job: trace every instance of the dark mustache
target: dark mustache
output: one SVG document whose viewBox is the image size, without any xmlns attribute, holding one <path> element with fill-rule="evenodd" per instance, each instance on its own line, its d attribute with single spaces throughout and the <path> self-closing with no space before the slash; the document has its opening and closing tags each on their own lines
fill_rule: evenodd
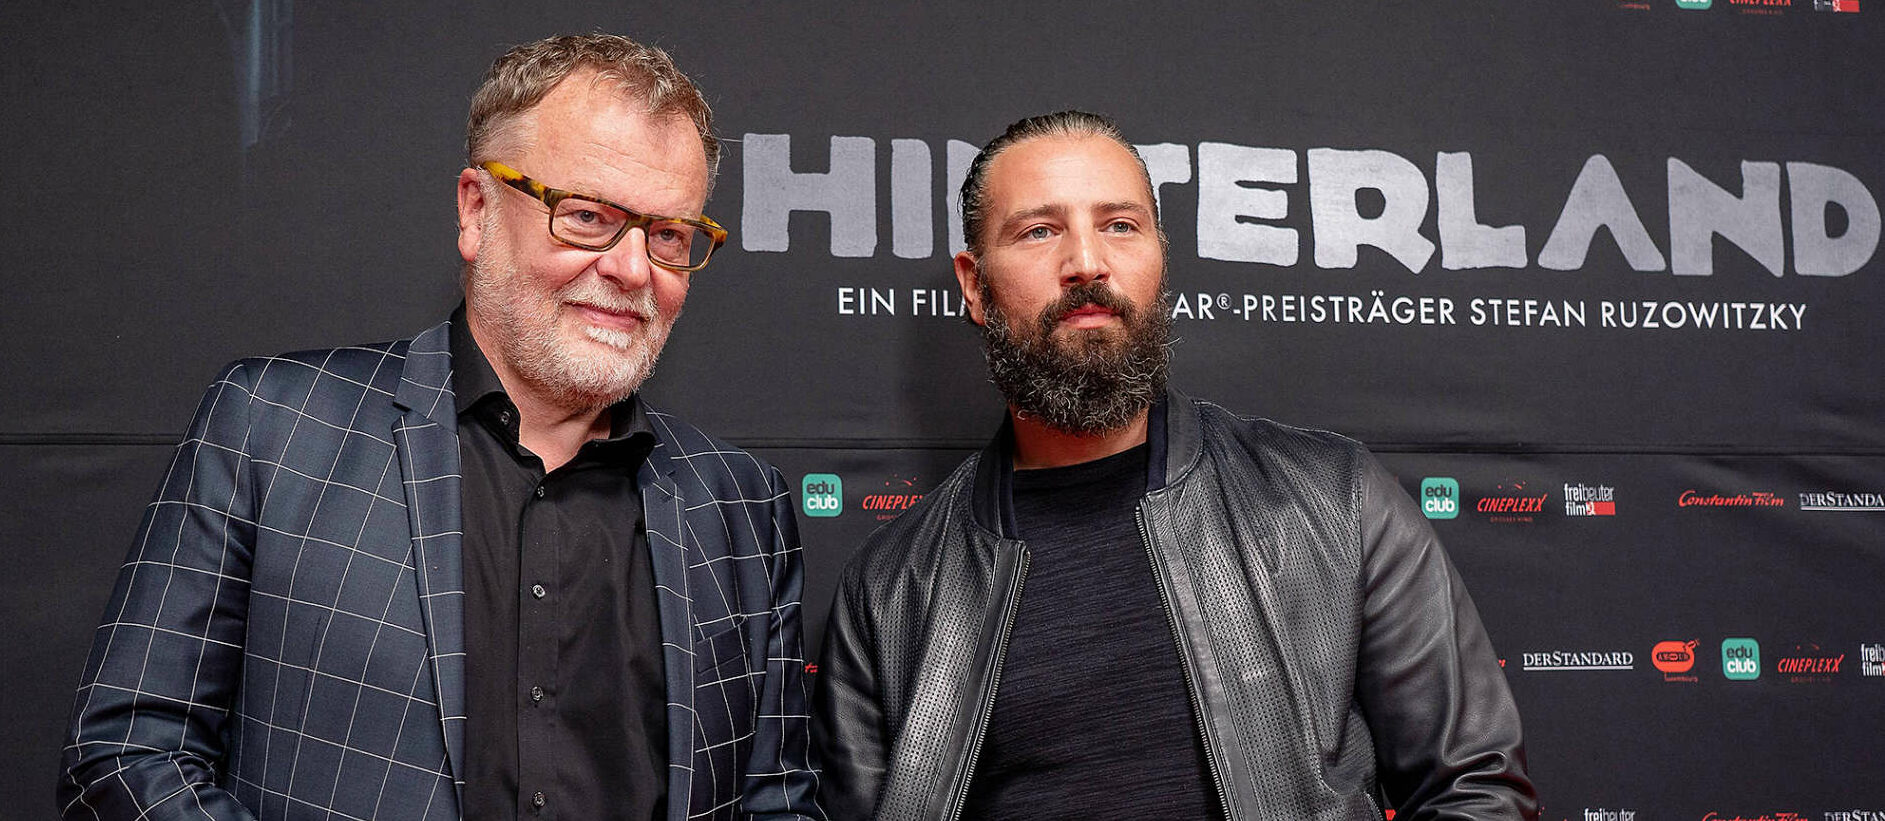
<svg viewBox="0 0 1885 821">
<path fill-rule="evenodd" d="M 1092 305 L 1109 310 L 1128 323 L 1134 318 L 1135 308 L 1131 302 L 1100 280 L 1090 280 L 1066 290 L 1062 296 L 1042 310 L 1040 317 L 1043 329 L 1051 330 L 1068 315 L 1088 305 Z"/>
</svg>

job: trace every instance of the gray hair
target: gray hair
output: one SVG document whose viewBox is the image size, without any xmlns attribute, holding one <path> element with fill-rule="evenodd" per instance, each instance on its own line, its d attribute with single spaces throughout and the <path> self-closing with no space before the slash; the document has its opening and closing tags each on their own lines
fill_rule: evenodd
<svg viewBox="0 0 1885 821">
<path fill-rule="evenodd" d="M 466 141 L 467 161 L 472 165 L 496 158 L 487 155 L 494 144 L 508 137 L 519 116 L 533 108 L 564 79 L 582 70 L 594 70 L 600 78 L 619 83 L 625 92 L 642 102 L 649 116 L 682 115 L 690 121 L 699 134 L 707 161 L 709 191 L 718 170 L 722 147 L 712 132 L 712 111 L 695 84 L 676 67 L 666 52 L 619 35 L 597 33 L 554 37 L 516 46 L 495 61 L 471 101 Z"/>
</svg>

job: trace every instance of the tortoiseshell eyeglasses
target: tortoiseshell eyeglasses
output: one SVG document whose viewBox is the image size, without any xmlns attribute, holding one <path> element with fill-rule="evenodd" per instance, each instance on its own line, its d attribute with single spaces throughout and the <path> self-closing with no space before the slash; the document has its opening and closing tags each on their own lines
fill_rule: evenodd
<svg viewBox="0 0 1885 821">
<path fill-rule="evenodd" d="M 699 219 L 646 215 L 600 198 L 548 187 L 499 162 L 487 161 L 478 165 L 495 179 L 540 201 L 549 208 L 549 233 L 559 242 L 590 251 L 606 251 L 613 247 L 633 228 L 644 229 L 648 258 L 655 264 L 672 270 L 690 272 L 703 268 L 717 248 L 725 242 L 729 232 L 705 215 Z"/>
</svg>

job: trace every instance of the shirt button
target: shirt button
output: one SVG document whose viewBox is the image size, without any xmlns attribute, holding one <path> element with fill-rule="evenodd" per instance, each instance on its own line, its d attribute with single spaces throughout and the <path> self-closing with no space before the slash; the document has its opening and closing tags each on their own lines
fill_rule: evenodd
<svg viewBox="0 0 1885 821">
<path fill-rule="evenodd" d="M 547 595 L 547 590 L 542 584 L 534 584 L 531 589 L 532 594 L 535 598 L 542 599 Z"/>
<path fill-rule="evenodd" d="M 540 791 L 534 793 L 531 800 L 534 807 L 541 808 L 545 806 L 546 802 L 546 797 L 544 793 Z"/>
<path fill-rule="evenodd" d="M 533 686 L 530 690 L 530 696 L 533 703 L 541 702 L 544 697 L 544 690 L 539 686 Z"/>
<path fill-rule="evenodd" d="M 545 487 L 539 486 L 535 488 L 534 493 L 535 497 L 542 498 L 546 495 Z"/>
<path fill-rule="evenodd" d="M 498 415 L 498 419 L 502 424 L 509 425 L 512 420 L 512 414 L 508 411 L 501 411 Z"/>
</svg>

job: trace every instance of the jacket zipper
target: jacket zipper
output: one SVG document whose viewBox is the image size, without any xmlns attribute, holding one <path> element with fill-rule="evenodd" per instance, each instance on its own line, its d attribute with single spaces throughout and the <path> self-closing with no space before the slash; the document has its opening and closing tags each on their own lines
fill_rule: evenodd
<svg viewBox="0 0 1885 821">
<path fill-rule="evenodd" d="M 1000 680 L 1010 636 L 1018 611 L 1021 590 L 1029 564 L 1029 556 L 1025 549 L 1020 549 L 1017 567 L 1008 588 L 1008 601 L 1005 614 L 992 663 L 994 667 L 970 748 L 967 768 L 957 786 L 946 817 L 950 821 L 957 821 L 961 815 L 990 720 Z"/>
<path fill-rule="evenodd" d="M 1178 653 L 1189 702 L 1204 750 L 1207 767 L 1219 804 L 1227 819 L 1234 817 L 1228 801 L 1209 729 L 1204 718 L 1203 705 L 1196 682 L 1192 659 L 1184 641 L 1164 569 L 1156 555 L 1143 510 L 1141 506 L 1134 512 L 1141 538 L 1153 570 L 1159 593 Z"/>
</svg>

